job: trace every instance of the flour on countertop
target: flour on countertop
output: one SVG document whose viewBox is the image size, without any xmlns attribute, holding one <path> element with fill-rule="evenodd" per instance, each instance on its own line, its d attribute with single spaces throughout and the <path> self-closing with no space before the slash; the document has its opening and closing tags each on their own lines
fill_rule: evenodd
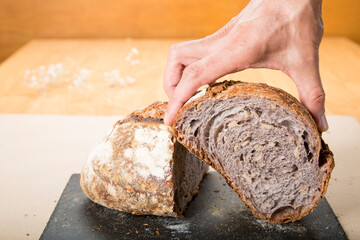
<svg viewBox="0 0 360 240">
<path fill-rule="evenodd" d="M 77 91 L 81 93 L 85 90 L 89 89 L 93 89 L 93 85 L 89 83 L 91 79 L 97 81 L 102 77 L 107 87 L 113 87 L 117 85 L 124 87 L 135 83 L 136 79 L 132 76 L 120 73 L 120 69 L 114 68 L 116 69 L 102 71 L 94 69 L 90 69 L 82 67 L 71 58 L 67 58 L 63 61 L 49 64 L 50 65 L 44 65 L 31 69 L 26 69 L 23 76 L 24 84 L 29 88 L 38 89 L 41 93 L 51 88 L 60 87 L 66 87 L 68 91 Z M 125 65 L 130 66 L 134 66 L 140 64 L 139 51 L 136 47 L 132 47 L 127 55 L 125 59 Z"/>
<path fill-rule="evenodd" d="M 91 85 L 86 82 L 91 75 L 92 71 L 86 68 L 76 67 L 74 61 L 68 59 L 65 61 L 47 65 L 42 65 L 38 67 L 33 69 L 29 69 L 25 70 L 24 77 L 24 84 L 29 88 L 35 88 L 42 92 L 46 91 L 50 87 L 67 86 L 67 90 L 76 90 L 81 91 L 88 88 L 91 88 Z"/>
<path fill-rule="evenodd" d="M 119 84 L 123 87 L 125 87 L 129 85 L 133 84 L 137 81 L 135 79 L 129 76 L 123 77 L 122 75 L 121 77 L 120 71 L 119 69 L 115 69 L 108 72 L 104 72 L 104 79 L 106 82 L 108 87 L 113 87 L 118 84 Z"/>
<path fill-rule="evenodd" d="M 264 221 L 266 220 L 260 219 L 255 219 L 251 222 L 255 225 L 259 225 L 263 227 L 265 229 L 275 229 L 281 231 L 294 231 L 299 232 L 299 233 L 307 230 L 306 227 L 300 225 L 296 226 L 289 226 L 285 224 L 271 223 Z"/>
<path fill-rule="evenodd" d="M 69 73 L 68 72 L 64 67 L 65 66 L 61 63 L 56 63 L 46 66 L 42 65 L 38 67 L 33 69 L 29 69 L 25 70 L 24 77 L 24 83 L 27 87 L 32 88 L 36 88 L 40 90 L 40 91 L 44 91 L 47 85 L 52 84 L 57 84 L 58 80 L 58 78 L 65 76 Z"/>
<path fill-rule="evenodd" d="M 166 228 L 172 230 L 173 230 L 179 233 L 190 233 L 189 228 L 190 230 L 190 223 L 188 222 L 184 223 L 169 225 L 165 225 Z"/>
<path fill-rule="evenodd" d="M 130 63 L 132 66 L 140 64 L 140 59 L 136 57 L 139 55 L 139 50 L 137 48 L 133 47 L 125 58 L 126 63 L 127 62 L 131 62 Z"/>
<path fill-rule="evenodd" d="M 91 76 L 92 72 L 91 70 L 85 68 L 81 68 L 81 69 L 69 78 L 65 79 L 67 80 L 65 81 L 69 83 L 68 88 L 68 90 L 76 90 L 74 89 L 81 91 L 84 89 L 93 87 L 87 83 L 86 80 Z"/>
<path fill-rule="evenodd" d="M 131 47 L 131 52 L 136 55 L 140 54 L 139 53 L 138 49 L 134 47 L 132 49 Z"/>
</svg>

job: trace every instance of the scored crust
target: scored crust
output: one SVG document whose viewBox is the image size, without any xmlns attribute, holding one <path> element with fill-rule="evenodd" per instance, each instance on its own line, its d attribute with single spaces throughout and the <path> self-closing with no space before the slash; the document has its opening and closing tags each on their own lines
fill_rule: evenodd
<svg viewBox="0 0 360 240">
<path fill-rule="evenodd" d="M 334 163 L 333 154 L 321 138 L 321 133 L 319 133 L 317 127 L 308 110 L 298 101 L 292 96 L 283 90 L 260 83 L 248 83 L 237 81 L 224 81 L 209 87 L 201 93 L 189 100 L 179 111 L 173 124 L 174 132 L 178 140 L 182 144 L 208 164 L 218 171 L 232 188 L 252 211 L 254 215 L 269 222 L 282 223 L 284 222 L 295 221 L 306 215 L 313 210 L 324 195 L 325 195 L 330 178 L 332 169 L 334 168 Z M 269 100 L 273 101 L 283 106 L 293 112 L 303 120 L 311 130 L 314 139 L 310 139 L 316 147 L 316 151 L 319 152 L 319 160 L 326 171 L 326 173 L 321 181 L 321 193 L 315 198 L 313 206 L 309 206 L 306 211 L 302 211 L 300 214 L 296 213 L 292 214 L 279 215 L 269 218 L 258 212 L 246 198 L 243 192 L 240 191 L 230 179 L 227 173 L 223 170 L 221 166 L 214 161 L 210 155 L 201 151 L 193 145 L 186 134 L 179 131 L 177 127 L 182 116 L 188 109 L 199 107 L 204 99 L 212 99 L 217 100 L 230 99 L 235 97 L 252 97 Z"/>
</svg>

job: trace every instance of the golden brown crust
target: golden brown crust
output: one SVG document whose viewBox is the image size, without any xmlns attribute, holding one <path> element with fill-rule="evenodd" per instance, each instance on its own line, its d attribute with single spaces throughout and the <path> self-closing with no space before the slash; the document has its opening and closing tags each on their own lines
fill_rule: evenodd
<svg viewBox="0 0 360 240">
<path fill-rule="evenodd" d="M 123 119 L 119 121 L 115 124 L 130 122 L 154 122 L 163 123 L 163 119 L 166 111 L 167 103 L 168 102 L 163 102 L 157 101 L 145 108 L 138 110 L 135 111 L 131 113 Z"/>
<path fill-rule="evenodd" d="M 237 81 L 224 81 L 207 88 L 204 95 L 196 99 L 185 104 L 178 113 L 173 125 L 174 131 L 178 141 L 216 170 L 224 177 L 227 182 L 239 196 L 246 205 L 250 208 L 254 215 L 269 222 L 280 223 L 294 221 L 298 220 L 312 211 L 324 195 L 325 195 L 331 174 L 331 172 L 334 167 L 334 161 L 332 153 L 322 139 L 316 125 L 309 112 L 303 105 L 292 96 L 283 90 L 260 83 L 248 83 Z M 185 136 L 177 131 L 176 128 L 177 123 L 181 116 L 186 110 L 195 106 L 204 99 L 228 99 L 235 97 L 255 97 L 274 101 L 288 109 L 294 112 L 306 122 L 314 137 L 314 139 L 310 139 L 320 154 L 319 161 L 323 163 L 322 168 L 326 173 L 322 181 L 321 190 L 321 195 L 314 201 L 315 205 L 299 213 L 293 213 L 284 219 L 284 216 L 274 217 L 270 219 L 257 212 L 245 197 L 242 192 L 237 189 L 230 180 L 226 173 L 223 171 L 222 167 L 214 163 L 210 156 L 191 146 L 191 144 L 187 141 Z M 321 147 L 321 142 L 323 143 Z"/>
<path fill-rule="evenodd" d="M 108 149 L 103 154 L 110 154 L 109 159 L 104 160 L 105 156 L 94 156 L 84 167 L 81 175 L 80 184 L 85 194 L 92 200 L 104 206 L 138 215 L 150 214 L 163 216 L 182 217 L 181 213 L 177 210 L 174 198 L 173 159 L 170 160 L 168 168 L 164 169 L 164 178 L 151 176 L 141 175 L 142 166 L 137 166 L 135 162 L 127 156 L 127 149 L 135 150 L 140 147 L 139 143 L 134 138 L 136 129 L 145 130 L 163 131 L 167 132 L 171 141 L 169 145 L 169 153 L 173 154 L 176 140 L 174 135 L 170 128 L 161 123 L 167 103 L 157 102 L 144 109 L 134 112 L 115 124 L 112 131 L 103 143 L 110 148 L 110 152 Z"/>
</svg>

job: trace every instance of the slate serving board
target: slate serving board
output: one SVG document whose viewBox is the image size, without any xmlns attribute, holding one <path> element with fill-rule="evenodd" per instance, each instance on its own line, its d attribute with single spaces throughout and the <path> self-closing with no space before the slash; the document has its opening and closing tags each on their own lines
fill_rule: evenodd
<svg viewBox="0 0 360 240">
<path fill-rule="evenodd" d="M 199 193 L 188 206 L 183 219 L 148 216 L 137 216 L 108 209 L 97 204 L 88 199 L 82 191 L 79 182 L 80 174 L 73 174 L 64 190 L 56 207 L 40 239 L 44 240 L 69 239 L 199 239 L 308 239 L 348 239 L 326 199 L 322 200 L 313 212 L 295 223 L 279 224 L 268 223 L 253 216 L 251 212 L 242 202 L 217 172 L 209 172 L 205 177 L 200 187 Z"/>
</svg>

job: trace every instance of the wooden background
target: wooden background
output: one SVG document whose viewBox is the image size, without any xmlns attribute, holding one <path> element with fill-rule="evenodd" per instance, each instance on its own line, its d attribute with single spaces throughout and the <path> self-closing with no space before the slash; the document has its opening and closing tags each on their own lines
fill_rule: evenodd
<svg viewBox="0 0 360 240">
<path fill-rule="evenodd" d="M 167 59 L 168 48 L 173 44 L 185 39 L 151 39 L 83 40 L 53 40 L 34 40 L 27 44 L 0 65 L 0 113 L 58 114 L 63 115 L 125 115 L 135 110 L 148 105 L 157 100 L 167 101 L 168 99 L 162 87 L 163 81 L 163 74 Z M 320 71 L 325 91 L 327 95 L 326 106 L 326 114 L 353 115 L 360 121 L 360 80 L 360 45 L 342 37 L 325 37 L 320 47 Z M 69 69 L 70 73 L 67 78 L 79 73 L 80 68 L 90 69 L 92 73 L 84 82 L 84 86 L 72 90 L 68 88 L 71 81 L 67 82 L 61 77 L 56 78 L 54 83 L 49 82 L 43 90 L 27 87 L 24 83 L 24 73 L 30 69 L 37 69 L 41 66 L 47 67 L 52 64 L 61 62 L 65 67 L 69 59 L 76 64 Z M 267 69 L 248 69 L 243 71 L 225 76 L 221 79 L 232 79 L 253 82 L 263 82 L 273 86 L 281 88 L 297 97 L 297 90 L 295 85 L 287 75 L 279 71 Z M 122 77 L 130 76 L 136 79 L 136 83 L 125 86 L 117 84 L 111 87 L 105 82 L 104 73 L 118 68 Z M 140 60 L 139 64 L 133 66 L 124 59 L 133 47 L 137 48 L 140 54 L 135 57 Z M 40 80 L 40 75 L 36 75 Z"/>
<path fill-rule="evenodd" d="M 143 38 L 197 38 L 205 36 L 215 31 L 222 26 L 234 16 L 239 13 L 248 2 L 248 0 L 125 0 L 0 0 L 0 62 L 25 43 L 34 38 L 120 38 L 124 37 Z M 323 15 L 326 35 L 342 35 L 360 43 L 360 0 L 323 0 Z"/>
</svg>

